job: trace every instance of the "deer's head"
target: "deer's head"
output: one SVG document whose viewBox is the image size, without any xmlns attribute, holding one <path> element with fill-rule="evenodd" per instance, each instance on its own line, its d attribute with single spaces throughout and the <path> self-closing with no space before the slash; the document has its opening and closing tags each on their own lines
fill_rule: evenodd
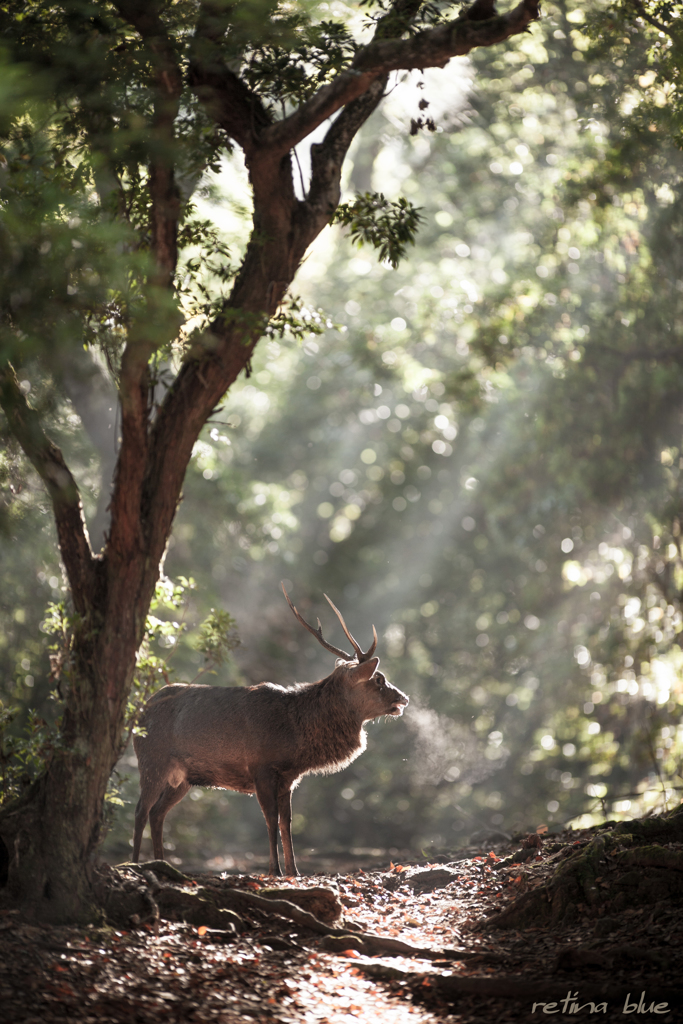
<svg viewBox="0 0 683 1024">
<path fill-rule="evenodd" d="M 374 655 L 378 640 L 376 631 L 373 624 L 373 642 L 365 653 L 347 628 L 342 615 L 328 596 L 324 595 L 337 616 L 344 632 L 354 649 L 354 653 L 350 654 L 332 645 L 324 639 L 320 618 L 316 629 L 304 620 L 289 598 L 283 583 L 282 590 L 290 608 L 297 619 L 318 641 L 324 648 L 338 657 L 334 675 L 349 689 L 363 721 L 386 715 L 399 717 L 409 702 L 408 696 L 386 680 L 385 675 L 378 671 L 379 658 Z"/>
</svg>

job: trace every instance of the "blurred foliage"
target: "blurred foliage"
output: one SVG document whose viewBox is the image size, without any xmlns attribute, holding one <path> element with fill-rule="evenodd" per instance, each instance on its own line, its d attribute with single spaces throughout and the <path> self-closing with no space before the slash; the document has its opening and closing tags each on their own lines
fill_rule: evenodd
<svg viewBox="0 0 683 1024">
<path fill-rule="evenodd" d="M 240 640 L 236 630 L 236 623 L 233 617 L 228 612 L 211 608 L 210 614 L 200 627 L 198 640 L 195 645 L 196 650 L 204 654 L 204 671 L 213 671 L 213 665 L 217 668 L 224 666 L 231 652 L 240 645 Z"/>
<path fill-rule="evenodd" d="M 20 734 L 11 733 L 10 728 L 19 712 L 19 708 L 15 706 L 5 707 L 0 701 L 0 804 L 19 796 L 44 768 L 51 755 L 54 745 L 56 732 L 34 709 L 29 710 L 25 727 Z"/>
<path fill-rule="evenodd" d="M 323 591 L 330 594 L 360 642 L 378 626 L 383 671 L 412 698 L 404 720 L 369 725 L 369 750 L 341 775 L 304 780 L 293 801 L 298 846 L 449 850 L 465 836 L 640 815 L 678 801 L 683 783 L 682 479 L 683 267 L 679 76 L 682 4 L 550 3 L 531 33 L 438 71 L 401 76 L 354 149 L 344 217 L 359 238 L 353 195 L 382 195 L 388 209 L 421 210 L 415 248 L 396 270 L 350 247 L 340 228 L 327 233 L 305 264 L 299 283 L 304 302 L 326 313 L 291 313 L 301 328 L 263 338 L 249 376 L 232 389 L 195 448 L 166 562 L 169 579 L 194 578 L 196 587 L 156 608 L 138 668 L 145 693 L 169 678 L 192 680 L 205 668 L 204 652 L 231 642 L 233 619 L 221 611 L 201 641 L 201 621 L 214 609 L 229 608 L 243 641 L 217 678 L 230 684 L 320 678 L 332 662 L 295 624 L 278 588 L 281 577 L 304 616 L 324 615 Z M 49 639 L 39 628 L 46 600 L 64 597 L 45 500 L 33 474 L 10 443 L 2 454 L 3 593 L 0 597 L 2 700 L 48 719 Z M 189 317 L 207 315 L 229 255 L 243 246 L 238 206 L 249 207 L 243 171 L 234 156 L 219 161 L 219 140 L 209 139 L 189 223 L 212 225 L 187 236 L 188 281 L 178 296 Z M 70 170 L 54 203 L 72 203 L 78 226 L 56 218 L 38 300 L 54 310 L 56 354 L 72 301 L 97 307 L 85 267 L 104 277 L 114 240 L 89 221 Z M 165 823 L 170 851 L 185 861 L 266 847 L 260 808 L 240 796 L 194 790 Z M 83 490 L 87 515 L 93 516 L 99 498 L 98 452 L 59 383 L 58 367 L 39 370 L 28 349 L 23 380 L 46 410 Z M 264 39 L 262 94 L 279 105 L 309 86 L 300 68 L 315 67 L 320 39 L 332 37 L 320 10 L 318 37 L 292 19 L 276 40 Z M 133 756 L 127 753 L 120 768 L 132 770 L 104 852 L 124 859 L 136 800 Z M 36 167 L 35 149 L 17 139 L 7 165 Z M 59 273 L 78 280 L 78 295 L 53 301 Z M 122 321 L 139 285 L 115 281 Z M 411 136 L 411 123 L 427 108 L 437 130 Z M 134 220 L 142 185 L 123 176 Z M 335 61 L 348 60 L 347 36 L 335 29 Z M 358 8 L 339 3 L 332 13 L 351 26 Z M 201 116 L 189 109 L 188 138 L 202 137 Z M 21 307 L 26 338 L 32 337 L 33 298 Z M 25 216 L 21 195 L 9 205 L 17 224 Z M 303 36 L 310 51 L 303 64 L 296 47 Z"/>
</svg>

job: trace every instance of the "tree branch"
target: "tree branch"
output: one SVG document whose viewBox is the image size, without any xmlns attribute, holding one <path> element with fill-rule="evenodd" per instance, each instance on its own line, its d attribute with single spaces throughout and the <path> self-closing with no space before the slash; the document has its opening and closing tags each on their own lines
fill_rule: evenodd
<svg viewBox="0 0 683 1024">
<path fill-rule="evenodd" d="M 470 20 L 466 12 L 455 20 L 417 34 L 409 38 L 377 38 L 357 53 L 350 67 L 321 89 L 291 115 L 263 131 L 259 139 L 260 148 L 284 152 L 292 148 L 338 110 L 363 94 L 372 82 L 394 70 L 423 69 L 429 67 L 443 67 L 453 56 L 464 55 L 476 47 L 493 45 L 522 32 L 539 16 L 539 0 L 523 0 L 507 14 L 480 20 Z"/>
<path fill-rule="evenodd" d="M 115 0 L 115 6 L 122 18 L 135 28 L 149 49 L 153 71 L 155 89 L 151 136 L 150 154 L 151 240 L 157 268 L 157 275 L 153 283 L 169 289 L 172 285 L 177 262 L 177 234 L 180 211 L 180 198 L 174 178 L 174 125 L 178 113 L 183 81 L 175 43 L 169 36 L 157 10 L 151 3 L 141 5 L 135 0 Z"/>
<path fill-rule="evenodd" d="M 225 63 L 220 45 L 227 23 L 224 8 L 222 12 L 210 1 L 202 3 L 192 44 L 188 81 L 210 115 L 223 129 L 247 153 L 251 151 L 257 133 L 270 125 L 273 121 L 261 100 Z"/>
<path fill-rule="evenodd" d="M 70 584 L 76 611 L 85 615 L 94 601 L 97 562 L 92 553 L 79 490 L 59 448 L 44 433 L 37 413 L 29 404 L 19 385 L 14 369 L 9 363 L 0 369 L 0 403 L 13 433 L 28 458 L 44 482 L 52 503 L 57 529 L 60 551 Z"/>
<path fill-rule="evenodd" d="M 326 134 L 322 142 L 311 146 L 311 181 L 306 206 L 324 216 L 328 222 L 339 202 L 342 166 L 350 145 L 358 131 L 377 107 L 384 95 L 387 80 L 385 76 L 372 82 L 364 94 L 345 106 Z"/>
<path fill-rule="evenodd" d="M 132 515 L 134 505 L 141 509 L 141 544 L 150 567 L 143 588 L 152 588 L 180 495 L 185 469 L 198 434 L 213 410 L 248 362 L 263 330 L 264 318 L 272 314 L 289 286 L 309 244 L 328 222 L 338 202 L 341 166 L 353 137 L 381 100 L 389 69 L 444 64 L 451 55 L 502 40 L 524 29 L 538 13 L 537 0 L 525 0 L 507 16 L 469 22 L 466 16 L 453 23 L 404 40 L 383 38 L 391 23 L 383 18 L 374 41 L 357 56 L 352 67 L 289 118 L 272 125 L 260 99 L 225 65 L 219 49 L 225 31 L 209 0 L 203 0 L 204 26 L 196 33 L 191 78 L 194 89 L 216 119 L 244 149 L 254 194 L 256 227 L 226 307 L 195 352 L 191 354 L 166 395 L 147 438 L 147 468 L 141 494 L 136 486 L 126 513 Z M 312 147 L 312 177 L 307 201 L 297 201 L 291 184 L 290 147 L 343 106 L 322 143 Z M 404 19 L 398 31 L 403 32 L 419 6 L 416 0 L 398 0 L 395 15 Z M 117 507 L 126 508 L 121 461 L 117 481 Z M 118 512 L 113 509 L 112 541 Z"/>
<path fill-rule="evenodd" d="M 413 20 L 423 6 L 425 0 L 394 0 L 389 11 L 377 20 L 373 41 L 381 38 L 400 37 L 409 29 Z"/>
<path fill-rule="evenodd" d="M 148 447 L 149 359 L 158 347 L 165 320 L 169 323 L 168 337 L 172 337 L 175 326 L 169 309 L 157 293 L 160 288 L 166 293 L 172 288 L 177 262 L 177 237 L 180 212 L 180 199 L 174 176 L 174 164 L 177 158 L 174 127 L 178 112 L 183 83 L 176 43 L 169 35 L 160 15 L 160 5 L 153 2 L 141 5 L 135 0 L 113 0 L 121 17 L 135 28 L 145 44 L 152 68 L 154 103 L 149 145 L 151 213 L 150 217 L 151 243 L 155 261 L 155 270 L 149 279 L 147 288 L 148 322 L 145 327 L 134 326 L 122 356 L 120 385 L 122 442 L 116 472 L 111 508 L 110 552 L 112 556 L 108 571 L 118 578 L 124 570 L 121 560 L 143 552 L 141 497 Z M 153 315 L 155 305 L 159 316 Z"/>
<path fill-rule="evenodd" d="M 119 392 L 121 407 L 121 443 L 115 473 L 111 506 L 111 526 L 107 548 L 109 571 L 114 577 L 121 574 L 121 559 L 127 560 L 143 555 L 144 548 L 141 515 L 141 503 L 142 485 L 147 461 L 148 443 L 148 397 L 150 344 L 141 338 L 128 340 L 122 357 Z"/>
<path fill-rule="evenodd" d="M 214 63 L 212 67 L 205 67 L 199 59 L 192 60 L 188 77 L 190 84 L 210 115 L 230 137 L 234 139 L 247 154 L 253 150 L 255 137 L 259 130 L 269 126 L 272 122 L 259 97 L 249 89 L 239 77 L 225 65 L 221 66 Z"/>
<path fill-rule="evenodd" d="M 648 13 L 642 0 L 631 0 L 631 4 L 636 10 L 639 16 L 661 32 L 674 40 L 676 36 L 672 29 L 665 25 L 652 15 Z"/>
</svg>

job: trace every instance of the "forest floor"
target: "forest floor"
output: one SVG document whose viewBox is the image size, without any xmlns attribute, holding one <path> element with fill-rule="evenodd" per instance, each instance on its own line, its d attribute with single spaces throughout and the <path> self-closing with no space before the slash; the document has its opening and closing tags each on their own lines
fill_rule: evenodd
<svg viewBox="0 0 683 1024">
<path fill-rule="evenodd" d="M 609 825 L 597 830 L 527 837 L 524 841 L 462 850 L 449 862 L 360 868 L 349 874 L 312 875 L 279 880 L 257 875 L 184 875 L 164 862 L 106 868 L 102 875 L 109 920 L 118 918 L 118 927 L 39 927 L 26 923 L 14 909 L 0 909 L 0 1021 L 4 1024 L 138 1024 L 358 1024 L 484 1024 L 537 1020 L 545 1014 L 611 1020 L 683 1021 L 683 842 L 665 835 L 645 843 Z"/>
</svg>

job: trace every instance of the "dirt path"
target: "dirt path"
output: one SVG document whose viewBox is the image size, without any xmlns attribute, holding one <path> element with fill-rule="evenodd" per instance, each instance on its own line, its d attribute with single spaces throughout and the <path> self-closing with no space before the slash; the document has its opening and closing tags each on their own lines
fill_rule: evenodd
<svg viewBox="0 0 683 1024">
<path fill-rule="evenodd" d="M 277 1024 L 383 1024 L 533 1021 L 552 1015 L 577 1019 L 683 1021 L 683 874 L 676 858 L 683 856 L 682 844 L 667 843 L 669 863 L 636 867 L 620 862 L 617 849 L 596 882 L 599 901 L 563 906 L 563 919 L 502 928 L 494 926 L 510 917 L 512 907 L 542 908 L 563 864 L 579 863 L 596 836 L 573 832 L 544 843 L 531 839 L 524 848 L 498 846 L 446 864 L 398 865 L 346 875 L 322 875 L 283 880 L 272 893 L 273 880 L 260 876 L 197 876 L 192 880 L 157 865 L 120 868 L 108 875 L 116 880 L 116 906 L 128 924 L 117 928 L 45 928 L 26 924 L 14 910 L 0 910 L 0 1021 L 9 1024 L 42 1024 L 67 1020 L 79 1024 L 239 1024 L 249 1020 Z M 637 897 L 650 876 L 661 898 L 644 902 Z M 672 875 L 669 889 L 661 889 L 665 869 Z M 381 946 L 402 944 L 402 953 Z"/>
</svg>

